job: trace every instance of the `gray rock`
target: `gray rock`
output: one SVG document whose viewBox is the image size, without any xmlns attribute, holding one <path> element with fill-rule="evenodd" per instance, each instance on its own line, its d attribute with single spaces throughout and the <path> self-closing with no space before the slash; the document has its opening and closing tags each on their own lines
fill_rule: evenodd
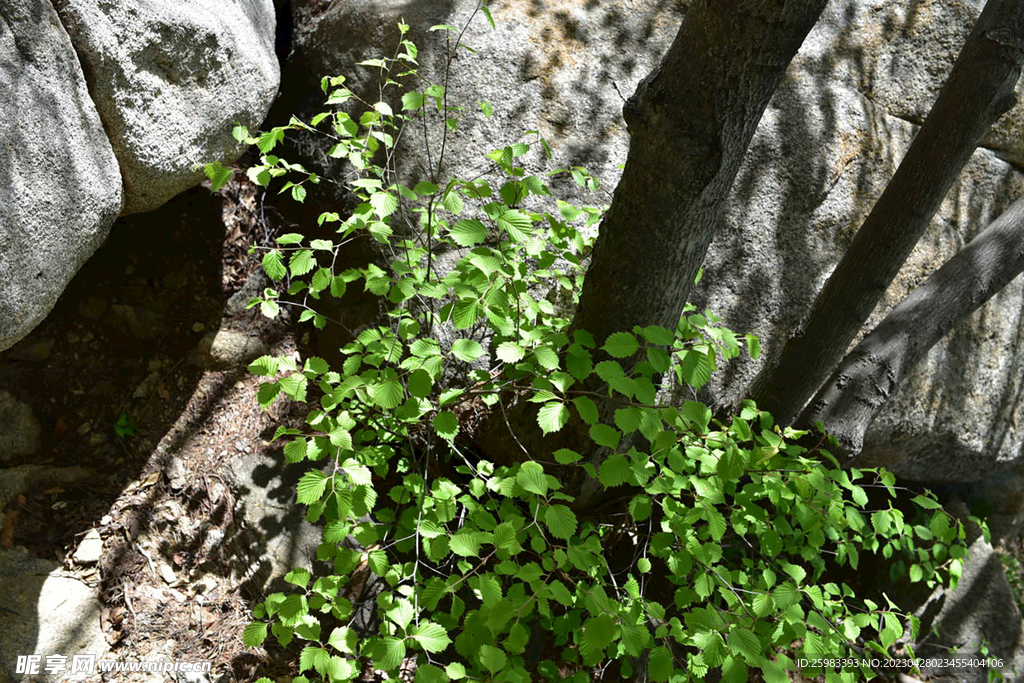
<svg viewBox="0 0 1024 683">
<path fill-rule="evenodd" d="M 23 550 L 0 550 L 0 610 L 3 614 L 4 636 L 0 640 L 0 677 L 5 676 L 16 682 L 30 679 L 16 673 L 17 656 L 22 655 L 42 654 L 44 664 L 46 655 L 65 655 L 69 670 L 50 675 L 41 670 L 32 680 L 41 681 L 83 680 L 68 676 L 73 655 L 94 655 L 98 661 L 110 650 L 100 626 L 100 605 L 96 591 L 75 578 L 63 575 L 59 564 L 33 557 Z"/>
<path fill-rule="evenodd" d="M 924 617 L 918 641 L 914 647 L 916 657 L 936 660 L 956 658 L 971 659 L 1001 659 L 1004 667 L 997 667 L 1005 674 L 1024 672 L 1024 622 L 998 556 L 991 546 L 980 536 L 972 544 L 963 568 L 963 574 L 956 588 L 950 591 L 938 589 L 917 613 Z M 922 667 L 922 673 L 933 676 L 955 676 L 956 681 L 966 683 L 988 683 L 988 668 L 975 666 L 945 667 Z M 1019 680 L 1012 676 L 1009 680 Z"/>
<path fill-rule="evenodd" d="M 194 166 L 215 160 L 230 164 L 244 149 L 232 138 L 231 129 L 237 121 L 254 128 L 261 123 L 275 95 L 279 80 L 279 69 L 274 50 L 275 15 L 272 0 L 232 0 L 211 5 L 197 0 L 128 0 L 114 3 L 104 0 L 60 0 L 58 10 L 85 68 L 91 93 L 112 143 L 124 176 L 126 214 L 154 209 L 180 192 L 198 183 L 204 175 Z"/>
<path fill-rule="evenodd" d="M 105 238 L 122 205 L 121 179 L 117 163 L 90 95 L 77 56 L 49 0 L 0 0 L 0 118 L 5 122 L 0 137 L 0 283 L 0 351 L 20 340 L 48 314 L 69 281 Z"/>
<path fill-rule="evenodd" d="M 252 299 L 261 295 L 264 288 L 269 286 L 271 282 L 260 269 L 251 273 L 240 290 L 231 295 L 225 306 L 224 316 L 230 318 L 245 312 L 248 304 Z"/>
<path fill-rule="evenodd" d="M 215 370 L 238 369 L 244 368 L 250 361 L 268 352 L 268 346 L 259 338 L 242 331 L 222 329 L 212 333 L 206 334 L 201 340 L 192 358 L 193 363 L 207 369 Z"/>
<path fill-rule="evenodd" d="M 617 181 L 629 145 L 620 111 L 624 100 L 661 57 L 675 33 L 681 16 L 679 4 L 670 0 L 623 0 L 613 3 L 501 2 L 492 8 L 498 30 L 492 30 L 481 14 L 476 17 L 462 40 L 479 54 L 462 51 L 452 66 L 448 104 L 466 106 L 468 114 L 447 140 L 447 172 L 470 178 L 492 166 L 485 154 L 497 148 L 522 141 L 525 131 L 538 130 L 554 147 L 553 167 L 542 162 L 539 144 L 524 161 L 533 170 L 585 165 L 610 190 Z M 356 92 L 375 93 L 376 71 L 354 65 L 365 58 L 391 54 L 398 41 L 397 21 L 404 17 L 419 48 L 420 74 L 435 82 L 443 81 L 445 32 L 426 30 L 434 24 L 463 25 L 478 3 L 468 0 L 390 1 L 358 0 L 334 4 L 310 20 L 298 5 L 297 28 L 281 100 L 310 113 L 322 110 L 318 79 L 324 75 L 344 74 Z M 426 178 L 441 146 L 441 126 L 433 125 L 428 133 L 433 156 L 425 155 L 420 126 L 407 130 L 402 169 L 412 182 Z M 584 205 L 604 205 L 610 195 L 581 192 L 565 174 L 552 180 L 563 198 L 572 197 Z M 481 100 L 494 104 L 493 118 L 474 115 Z"/>
<path fill-rule="evenodd" d="M 801 48 L 801 59 L 815 64 L 812 70 L 822 76 L 851 85 L 890 115 L 919 123 L 927 114 L 985 3 L 981 0 L 927 0 L 891 2 L 884 0 L 844 0 L 828 5 L 820 21 Z M 999 152 L 1003 157 L 1018 164 L 1024 162 L 1024 101 L 1020 100 L 1023 87 L 1018 84 L 1018 103 L 1002 118 L 985 139 L 984 144 Z"/>
<path fill-rule="evenodd" d="M 722 228 L 710 250 L 695 303 L 721 315 L 734 331 L 755 333 L 763 340 L 766 358 L 777 352 L 799 323 L 901 159 L 915 131 L 915 125 L 889 115 L 850 86 L 833 82 L 808 69 L 816 62 L 803 60 L 788 74 L 764 116 L 736 182 Z M 1011 465 L 1024 445 L 1024 432 L 1017 427 L 1024 416 L 1024 407 L 1017 398 L 1021 384 L 1019 341 L 1024 284 L 1016 280 L 967 320 L 955 327 L 923 360 L 881 412 L 866 437 L 861 465 L 884 464 L 902 477 L 927 481 L 972 481 L 994 475 L 993 468 Z M 988 150 L 978 150 L 952 189 L 934 221 L 869 320 L 868 330 L 928 275 L 987 225 L 1016 197 L 1024 193 L 1024 177 Z M 743 359 L 731 363 L 713 381 L 709 395 L 722 402 L 738 399 L 762 364 Z"/>
<path fill-rule="evenodd" d="M 79 543 L 73 555 L 75 562 L 79 564 L 94 564 L 98 562 L 102 556 L 103 546 L 103 542 L 98 530 L 94 528 L 89 530 Z"/>
<path fill-rule="evenodd" d="M 0 390 L 0 461 L 32 455 L 38 450 L 41 427 L 30 406 L 20 401 L 8 392 Z"/>
</svg>

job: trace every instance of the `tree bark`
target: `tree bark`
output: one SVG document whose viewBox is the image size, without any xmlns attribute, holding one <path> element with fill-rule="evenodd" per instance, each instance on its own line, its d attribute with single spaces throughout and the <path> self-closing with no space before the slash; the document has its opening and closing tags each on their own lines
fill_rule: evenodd
<svg viewBox="0 0 1024 683">
<path fill-rule="evenodd" d="M 785 344 L 777 361 L 766 366 L 751 385 L 750 395 L 760 407 L 772 413 L 779 424 L 789 424 L 836 366 L 913 249 L 957 177 L 986 132 L 1014 102 L 1014 90 L 1024 59 L 1024 3 L 1017 0 L 989 0 L 927 117 L 896 172 L 816 300 L 802 328 Z"/>
<path fill-rule="evenodd" d="M 573 326 L 592 333 L 600 346 L 610 333 L 655 324 L 674 330 L 712 238 L 729 191 L 763 112 L 798 48 L 824 8 L 827 0 L 694 0 L 662 62 L 642 82 L 623 110 L 631 140 L 623 175 L 601 225 Z M 562 433 L 544 437 L 538 428 L 533 406 L 520 404 L 493 413 L 478 434 L 478 446 L 497 462 L 513 462 L 547 455 L 569 440 L 579 450 L 588 441 L 585 430 L 574 430 L 572 421 Z"/>
<path fill-rule="evenodd" d="M 717 226 L 724 203 L 757 126 L 788 65 L 824 7 L 826 0 L 777 1 L 697 0 L 689 7 L 677 36 L 659 66 L 644 79 L 623 110 L 631 140 L 625 168 L 597 238 L 574 326 L 589 331 L 600 344 L 611 333 L 653 323 L 674 330 Z"/>
<path fill-rule="evenodd" d="M 851 457 L 860 452 L 865 432 L 878 411 L 893 394 L 911 368 L 959 321 L 970 315 L 1024 270 L 1024 198 L 1020 198 L 980 234 L 910 294 L 869 334 L 846 357 L 798 420 L 803 426 L 823 422 L 826 431 L 837 439 L 842 456 Z"/>
</svg>

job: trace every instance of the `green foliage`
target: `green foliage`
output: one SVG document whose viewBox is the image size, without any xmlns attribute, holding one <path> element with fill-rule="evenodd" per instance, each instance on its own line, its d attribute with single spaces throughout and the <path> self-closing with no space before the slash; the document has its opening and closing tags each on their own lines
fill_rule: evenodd
<svg viewBox="0 0 1024 683">
<path fill-rule="evenodd" d="M 319 177 L 273 153 L 289 132 L 321 130 L 336 140 L 328 153 L 351 163 L 347 184 L 359 201 L 349 216 L 323 213 L 319 224 L 337 226 L 334 240 L 283 235 L 261 261 L 275 287 L 251 303 L 273 318 L 284 304 L 301 306 L 300 321 L 325 326 L 315 302 L 359 286 L 389 303 L 386 322 L 360 331 L 343 349 L 339 368 L 320 358 L 261 357 L 249 369 L 265 379 L 258 396 L 263 406 L 285 398 L 309 406 L 304 428 L 277 428 L 287 461 L 305 465 L 296 496 L 324 531 L 317 558 L 333 568 L 323 576 L 296 569 L 285 578 L 295 589 L 271 595 L 257 607 L 243 640 L 254 647 L 271 635 L 282 645 L 298 648 L 302 681 L 351 681 L 369 664 L 392 680 L 411 667 L 417 681 L 562 679 L 571 670 L 579 681 L 610 665 L 627 677 L 645 654 L 651 681 L 698 681 L 717 669 L 726 681 L 785 681 L 800 656 L 843 658 L 890 651 L 916 623 L 891 604 L 862 598 L 841 577 L 854 575 L 865 556 L 886 558 L 896 574 L 932 586 L 957 577 L 962 567 L 964 530 L 928 496 L 914 499 L 924 519 L 909 519 L 896 504 L 893 475 L 879 470 L 842 470 L 825 450 L 798 444 L 806 433 L 780 428 L 751 402 L 723 423 L 695 399 L 678 406 L 658 400 L 664 375 L 697 391 L 724 360 L 760 350 L 756 338 L 727 331 L 713 314 L 687 306 L 677 328 L 639 327 L 596 340 L 584 330 L 569 330 L 568 316 L 582 286 L 583 264 L 603 208 L 578 207 L 554 198 L 544 175 L 530 174 L 527 160 L 542 138 L 503 147 L 488 154 L 492 172 L 472 179 L 426 177 L 408 187 L 394 171 L 392 150 L 407 126 L 436 121 L 450 131 L 464 112 L 448 103 L 445 87 L 418 82 L 415 45 L 403 37 L 395 57 L 362 62 L 381 73 L 380 100 L 367 102 L 345 87 L 343 76 L 323 79 L 329 111 L 258 135 L 235 131 L 264 155 L 247 176 L 262 186 L 276 182 L 298 202 Z M 580 436 L 575 445 L 510 466 L 491 463 L 459 441 L 474 415 L 514 394 L 534 406 L 538 427 L 546 434 L 573 428 Z M 370 572 L 380 579 L 375 633 L 356 633 L 351 590 Z M 378 241 L 390 262 L 335 272 L 336 254 L 359 235 Z M 620 503 L 609 515 L 576 505 L 580 480 L 594 482 L 604 498 Z M 582 169 L 567 170 L 579 186 L 594 191 L 600 183 Z M 827 682 L 872 677 L 866 669 L 827 673 Z M 567 297 L 569 310 L 551 302 L 559 292 Z"/>
<path fill-rule="evenodd" d="M 137 424 L 134 418 L 126 413 L 121 413 L 113 426 L 114 431 L 117 437 L 122 439 L 134 435 L 137 429 Z"/>
</svg>

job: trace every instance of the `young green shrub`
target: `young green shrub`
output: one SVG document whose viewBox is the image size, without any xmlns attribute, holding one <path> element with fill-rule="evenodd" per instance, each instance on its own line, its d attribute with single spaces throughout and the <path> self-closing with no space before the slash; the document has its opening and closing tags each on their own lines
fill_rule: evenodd
<svg viewBox="0 0 1024 683">
<path fill-rule="evenodd" d="M 787 682 L 799 659 L 886 657 L 918 624 L 893 604 L 860 597 L 850 585 L 830 578 L 843 568 L 856 572 L 864 554 L 902 562 L 909 581 L 933 585 L 955 581 L 962 569 L 964 529 L 928 495 L 913 498 L 925 521 L 911 523 L 895 504 L 894 477 L 881 470 L 842 470 L 826 450 L 798 445 L 805 433 L 782 428 L 750 402 L 724 423 L 696 400 L 673 406 L 658 401 L 664 375 L 699 390 L 722 360 L 760 351 L 756 337 L 734 335 L 713 314 L 688 307 L 676 328 L 639 327 L 599 340 L 576 328 L 546 295 L 561 290 L 574 305 L 583 280 L 583 262 L 604 209 L 555 200 L 544 174 L 530 174 L 525 161 L 538 148 L 550 156 L 543 138 L 501 147 L 489 154 L 490 174 L 470 179 L 432 177 L 407 186 L 394 167 L 395 144 L 415 124 L 457 128 L 462 112 L 448 103 L 447 87 L 419 81 L 416 49 L 403 22 L 396 56 L 361 63 L 380 72 L 379 100 L 367 102 L 348 89 L 342 76 L 323 79 L 328 111 L 254 136 L 240 126 L 235 133 L 262 152 L 248 178 L 303 201 L 319 176 L 274 154 L 290 131 L 317 131 L 332 138 L 331 156 L 348 159 L 352 173 L 344 181 L 359 200 L 351 214 L 322 213 L 319 224 L 338 226 L 334 240 L 283 234 L 261 259 L 274 286 L 250 304 L 272 318 L 283 304 L 301 307 L 300 321 L 326 326 L 316 304 L 356 286 L 388 302 L 387 315 L 341 348 L 343 362 L 263 356 L 248 369 L 265 378 L 258 395 L 263 407 L 284 398 L 309 406 L 303 429 L 280 426 L 274 434 L 291 466 L 305 467 L 296 492 L 310 520 L 324 525 L 318 560 L 331 568 L 321 575 L 297 568 L 285 577 L 294 590 L 271 595 L 255 608 L 243 640 L 255 648 L 270 636 L 299 652 L 299 682 L 353 680 L 372 668 L 388 680 L 589 681 L 599 673 L 627 677 L 643 667 L 652 681 L 697 681 L 717 670 L 725 681 L 745 681 L 756 673 L 769 683 Z M 555 434 L 574 421 L 585 425 L 583 442 L 509 466 L 488 462 L 466 437 L 481 410 L 502 410 L 509 395 L 533 402 L 541 431 Z M 335 271 L 338 251 L 359 234 L 378 241 L 387 264 Z M 380 584 L 370 630 L 359 632 L 353 590 L 370 572 Z M 619 505 L 602 512 L 579 508 L 568 483 L 592 480 Z M 832 681 L 865 680 L 875 675 L 867 666 L 847 665 L 803 672 Z M 568 171 L 582 188 L 598 189 L 598 181 L 579 168 Z M 443 273 L 436 262 L 441 252 L 459 255 Z M 215 184 L 228 178 L 222 168 L 210 167 Z"/>
</svg>

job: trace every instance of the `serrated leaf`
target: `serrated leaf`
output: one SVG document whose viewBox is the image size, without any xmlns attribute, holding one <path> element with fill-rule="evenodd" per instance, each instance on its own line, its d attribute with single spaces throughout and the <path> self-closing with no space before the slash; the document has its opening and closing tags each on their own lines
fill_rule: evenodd
<svg viewBox="0 0 1024 683">
<path fill-rule="evenodd" d="M 318 501 L 324 495 L 328 481 L 328 477 L 324 473 L 317 470 L 310 470 L 301 477 L 297 485 L 297 498 L 300 503 L 310 505 Z"/>
<path fill-rule="evenodd" d="M 599 445 L 614 449 L 618 446 L 621 436 L 620 432 L 612 426 L 601 423 L 590 426 L 589 433 L 592 440 Z"/>
<path fill-rule="evenodd" d="M 445 673 L 451 680 L 457 680 L 466 676 L 466 670 L 463 664 L 456 662 L 451 662 L 445 668 Z"/>
<path fill-rule="evenodd" d="M 542 467 L 539 463 L 529 461 L 521 464 L 518 472 L 516 476 L 516 482 L 525 490 L 540 495 L 546 495 L 548 490 L 547 478 Z"/>
<path fill-rule="evenodd" d="M 458 245 L 465 247 L 471 247 L 484 241 L 487 237 L 488 231 L 485 225 L 480 221 L 476 219 L 466 219 L 457 221 L 449 230 L 449 234 Z"/>
<path fill-rule="evenodd" d="M 543 433 L 546 434 L 559 431 L 567 422 L 569 415 L 568 407 L 564 404 L 558 401 L 553 401 L 544 404 L 538 411 L 537 421 Z"/>
<path fill-rule="evenodd" d="M 398 668 L 406 656 L 406 647 L 403 640 L 395 637 L 385 637 L 379 641 L 375 650 L 373 658 L 378 667 L 385 671 L 392 671 Z"/>
<path fill-rule="evenodd" d="M 449 538 L 449 545 L 451 552 L 462 557 L 475 557 L 479 556 L 480 540 L 475 532 L 461 530 Z"/>
<path fill-rule="evenodd" d="M 641 423 L 643 415 L 642 411 L 636 407 L 628 407 L 615 410 L 614 419 L 617 427 L 625 434 L 630 433 L 638 429 Z"/>
<path fill-rule="evenodd" d="M 627 332 L 617 332 L 608 336 L 603 348 L 606 353 L 615 358 L 625 358 L 633 356 L 639 350 L 639 344 L 635 336 Z"/>
<path fill-rule="evenodd" d="M 424 97 L 422 93 L 413 91 L 405 93 L 402 97 L 402 107 L 403 111 L 415 111 L 422 107 L 424 101 Z"/>
<path fill-rule="evenodd" d="M 630 478 L 631 471 L 629 462 L 625 455 L 619 453 L 615 453 L 606 458 L 601 465 L 599 471 L 599 481 L 607 488 L 618 486 L 627 482 Z"/>
<path fill-rule="evenodd" d="M 593 425 L 597 422 L 599 415 L 596 405 L 593 400 L 588 397 L 580 396 L 571 400 L 576 408 L 579 415 L 582 420 L 589 425 Z"/>
<path fill-rule="evenodd" d="M 507 656 L 500 648 L 485 644 L 480 646 L 479 653 L 480 664 L 493 675 L 504 669 L 507 663 Z"/>
<path fill-rule="evenodd" d="M 471 362 L 479 358 L 484 354 L 484 350 L 481 344 L 475 340 L 467 339 L 458 339 L 452 344 L 451 351 L 454 356 L 460 360 L 467 362 Z"/>
<path fill-rule="evenodd" d="M 545 511 L 544 516 L 544 520 L 551 534 L 557 538 L 568 540 L 576 531 L 577 525 L 577 518 L 570 508 L 564 505 L 551 505 Z"/>
<path fill-rule="evenodd" d="M 451 642 L 446 630 L 441 626 L 432 622 L 424 621 L 414 630 L 411 636 L 426 652 L 435 653 L 445 650 Z"/>
<path fill-rule="evenodd" d="M 711 362 L 709 356 L 704 352 L 692 349 L 682 351 L 679 355 L 681 359 L 680 370 L 682 380 L 691 386 L 696 389 L 700 389 L 709 381 L 711 374 Z"/>
<path fill-rule="evenodd" d="M 496 350 L 496 357 L 506 363 L 515 363 L 523 359 L 525 355 L 525 351 L 520 345 L 510 341 L 500 343 Z"/>
<path fill-rule="evenodd" d="M 283 262 L 283 254 L 276 249 L 272 249 L 264 254 L 261 263 L 265 273 L 271 280 L 278 281 L 282 279 L 288 273 Z"/>
<path fill-rule="evenodd" d="M 455 329 L 467 329 L 471 327 L 476 323 L 478 316 L 479 306 L 477 301 L 470 299 L 462 299 L 454 304 L 452 308 L 451 317 L 452 323 Z"/>
<path fill-rule="evenodd" d="M 381 383 L 368 386 L 368 392 L 372 401 L 378 406 L 384 409 L 389 410 L 395 408 L 402 403 L 405 397 L 405 393 L 400 383 L 396 381 L 388 381 Z"/>
<path fill-rule="evenodd" d="M 728 639 L 728 644 L 729 648 L 733 653 L 740 654 L 745 658 L 748 663 L 755 665 L 760 662 L 762 655 L 762 645 L 760 639 L 752 632 L 744 628 L 736 627 L 730 633 Z"/>
<path fill-rule="evenodd" d="M 258 647 L 262 645 L 266 638 L 267 634 L 268 624 L 264 622 L 252 622 L 246 626 L 243 632 L 242 639 L 244 644 L 248 647 Z"/>
<path fill-rule="evenodd" d="M 435 431 L 438 435 L 451 442 L 457 435 L 459 431 L 459 425 L 457 416 L 451 412 L 447 411 L 440 411 L 434 418 L 432 423 Z"/>
<path fill-rule="evenodd" d="M 397 198 L 392 194 L 385 192 L 377 192 L 370 196 L 369 202 L 375 211 L 379 219 L 383 220 L 392 214 L 397 210 L 398 204 Z"/>
<path fill-rule="evenodd" d="M 584 624 L 583 631 L 583 638 L 585 643 L 595 650 L 599 652 L 603 651 L 612 641 L 615 637 L 616 628 L 614 620 L 608 614 L 601 614 L 601 615 L 589 618 Z"/>
<path fill-rule="evenodd" d="M 211 192 L 215 192 L 225 185 L 231 179 L 233 172 L 231 169 L 225 167 L 218 162 L 210 163 L 204 165 L 204 173 L 210 181 L 210 186 Z"/>
</svg>

